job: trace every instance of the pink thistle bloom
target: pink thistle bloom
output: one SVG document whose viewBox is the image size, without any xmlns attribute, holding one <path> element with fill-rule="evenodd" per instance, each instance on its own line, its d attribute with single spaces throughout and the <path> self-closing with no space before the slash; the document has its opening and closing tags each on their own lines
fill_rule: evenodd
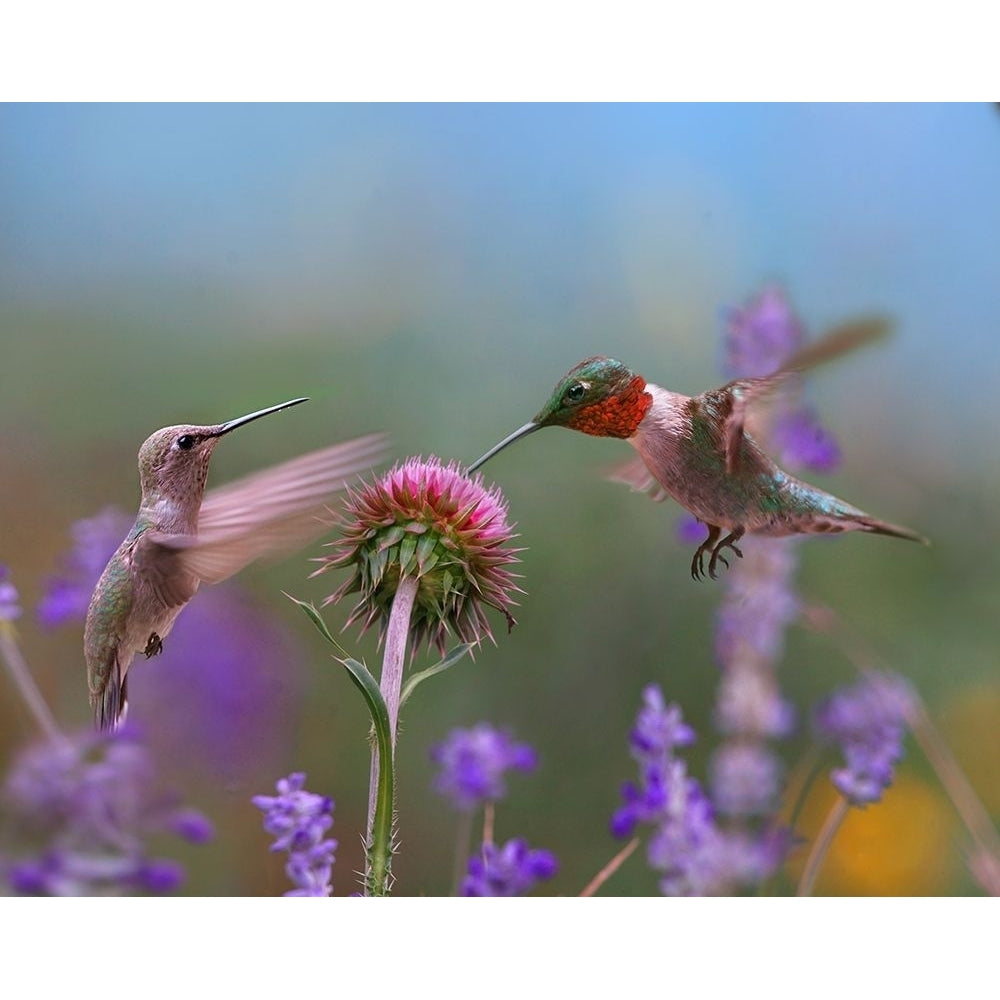
<svg viewBox="0 0 1000 1000">
<path fill-rule="evenodd" d="M 510 628 L 515 622 L 508 609 L 515 603 L 512 595 L 519 590 L 508 567 L 518 559 L 508 543 L 514 537 L 504 496 L 496 487 L 486 489 L 481 476 L 467 477 L 455 461 L 445 465 L 436 457 L 407 459 L 373 482 L 347 491 L 339 517 L 342 538 L 332 544 L 336 554 L 323 558 L 320 573 L 332 568 L 352 567 L 352 576 L 324 601 L 324 605 L 337 602 L 350 593 L 361 593 L 347 624 L 361 619 L 363 631 L 377 622 L 384 633 L 400 579 L 416 577 L 418 587 L 411 620 L 413 651 L 425 640 L 443 652 L 448 634 L 454 634 L 460 642 L 477 644 L 493 635 L 483 607 L 493 607 L 504 615 Z"/>
</svg>

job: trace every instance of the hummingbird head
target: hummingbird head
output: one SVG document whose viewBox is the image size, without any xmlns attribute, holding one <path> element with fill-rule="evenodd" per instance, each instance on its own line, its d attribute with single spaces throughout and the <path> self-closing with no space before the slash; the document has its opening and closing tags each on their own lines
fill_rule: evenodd
<svg viewBox="0 0 1000 1000">
<path fill-rule="evenodd" d="M 472 472 L 505 447 L 527 434 L 547 426 L 565 426 L 591 435 L 626 439 L 633 435 L 652 403 L 652 396 L 646 390 L 646 381 L 619 361 L 602 356 L 594 356 L 578 363 L 559 381 L 549 399 L 533 420 L 510 435 L 470 466 L 468 471 Z"/>
<path fill-rule="evenodd" d="M 138 453 L 141 490 L 144 504 L 165 500 L 172 503 L 199 502 L 204 492 L 211 456 L 220 438 L 238 427 L 264 416 L 306 401 L 306 397 L 263 409 L 221 424 L 211 425 L 176 425 L 160 429 L 145 440 Z"/>
</svg>

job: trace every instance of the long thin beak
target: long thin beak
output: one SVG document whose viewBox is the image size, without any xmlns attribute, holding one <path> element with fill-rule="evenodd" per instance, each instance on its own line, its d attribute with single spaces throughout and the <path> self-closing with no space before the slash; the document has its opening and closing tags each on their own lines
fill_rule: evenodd
<svg viewBox="0 0 1000 1000">
<path fill-rule="evenodd" d="M 276 405 L 256 411 L 247 415 L 236 418 L 220 425 L 218 429 L 211 436 L 216 437 L 224 435 L 237 428 L 265 416 L 299 404 L 308 401 L 308 397 L 301 397 Z"/>
<path fill-rule="evenodd" d="M 539 429 L 544 425 L 533 422 L 529 422 L 505 438 L 467 468 L 467 473 L 471 473 L 481 466 L 487 461 L 499 452 L 517 440 Z"/>
</svg>

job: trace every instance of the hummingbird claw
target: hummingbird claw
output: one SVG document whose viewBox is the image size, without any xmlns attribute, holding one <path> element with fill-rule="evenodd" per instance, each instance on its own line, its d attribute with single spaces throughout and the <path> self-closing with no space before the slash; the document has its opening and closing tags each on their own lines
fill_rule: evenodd
<svg viewBox="0 0 1000 1000">
<path fill-rule="evenodd" d="M 705 574 L 703 562 L 705 553 L 713 552 L 713 557 L 709 567 L 709 574 L 714 580 L 715 576 L 714 569 L 715 562 L 714 555 L 716 542 L 721 532 L 719 527 L 707 524 L 708 535 L 695 552 L 691 565 L 691 578 L 698 581 L 704 578 Z"/>
<path fill-rule="evenodd" d="M 163 643 L 161 637 L 155 632 L 151 632 L 144 651 L 144 656 L 148 659 L 161 653 L 163 649 Z"/>
<path fill-rule="evenodd" d="M 714 572 L 717 562 L 721 561 L 728 570 L 730 565 L 728 561 L 721 553 L 724 548 L 728 548 L 733 551 L 738 558 L 743 558 L 742 552 L 735 544 L 744 534 L 744 529 L 736 529 L 720 541 L 714 548 L 709 563 L 709 575 L 712 579 L 716 579 L 716 573 Z"/>
</svg>

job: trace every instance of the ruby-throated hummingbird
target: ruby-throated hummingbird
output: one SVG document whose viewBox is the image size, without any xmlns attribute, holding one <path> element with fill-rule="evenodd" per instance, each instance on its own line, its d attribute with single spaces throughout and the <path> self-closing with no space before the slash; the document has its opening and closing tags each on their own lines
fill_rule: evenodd
<svg viewBox="0 0 1000 1000">
<path fill-rule="evenodd" d="M 844 501 L 781 470 L 744 429 L 748 404 L 771 393 L 791 376 L 885 333 L 888 326 L 877 319 L 843 326 L 800 351 L 777 372 L 765 377 L 739 379 L 691 398 L 650 383 L 617 360 L 597 355 L 577 364 L 558 383 L 548 401 L 533 420 L 509 435 L 469 467 L 470 473 L 513 442 L 546 426 L 564 426 L 592 435 L 627 439 L 639 455 L 611 476 L 660 500 L 669 494 L 706 526 L 708 534 L 693 556 L 690 572 L 695 579 L 703 577 L 703 558 L 709 553 L 708 573 L 712 578 L 725 547 L 742 556 L 736 544 L 746 532 L 777 536 L 801 533 L 827 534 L 855 530 L 885 534 L 927 543 L 925 538 L 907 528 L 880 521 Z"/>
<path fill-rule="evenodd" d="M 384 458 L 384 437 L 371 435 L 321 449 L 251 475 L 205 494 L 205 484 L 212 452 L 222 436 L 254 420 L 306 401 L 301 397 L 214 426 L 180 425 L 159 429 L 144 442 L 138 453 L 141 501 L 135 524 L 106 566 L 93 593 L 86 618 L 84 645 L 91 703 L 99 729 L 114 729 L 123 719 L 127 706 L 127 672 L 135 654 L 157 655 L 177 616 L 203 583 L 219 583 L 261 556 L 292 552 L 327 530 L 321 514 L 332 497 L 353 476 Z"/>
</svg>

